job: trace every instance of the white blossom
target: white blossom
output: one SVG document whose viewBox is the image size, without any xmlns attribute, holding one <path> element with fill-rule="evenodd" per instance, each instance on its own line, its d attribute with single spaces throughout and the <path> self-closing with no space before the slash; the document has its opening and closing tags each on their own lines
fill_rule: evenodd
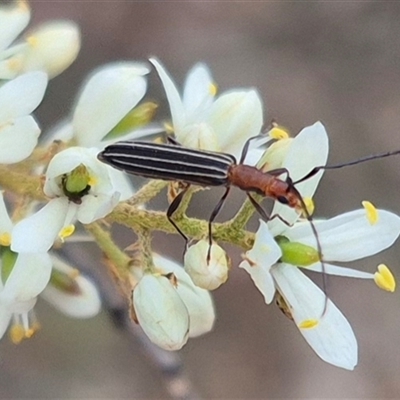
<svg viewBox="0 0 400 400">
<path fill-rule="evenodd" d="M 69 67 L 76 58 L 80 48 L 80 35 L 79 30 L 76 24 L 70 21 L 52 21 L 42 25 L 27 33 L 25 37 L 14 44 L 11 43 L 19 36 L 30 20 L 30 11 L 27 1 L 20 0 L 9 6 L 4 6 L 0 7 L 0 25 L 2 30 L 0 33 L 0 79 L 12 79 L 19 75 L 29 71 L 45 71 L 51 79 Z"/>
<path fill-rule="evenodd" d="M 206 65 L 201 63 L 194 66 L 189 72 L 185 84 L 182 97 L 173 81 L 159 61 L 155 59 L 150 59 L 157 71 L 164 86 L 169 104 L 172 120 L 172 127 L 176 140 L 184 146 L 193 148 L 230 153 L 237 157 L 240 155 L 243 145 L 247 139 L 260 133 L 263 121 L 261 99 L 255 89 L 235 89 L 216 97 L 217 88 Z"/>
<path fill-rule="evenodd" d="M 78 147 L 71 147 L 59 153 L 52 159 L 47 168 L 44 192 L 48 197 L 53 198 L 46 205 L 33 215 L 17 223 L 14 229 L 12 247 L 13 251 L 24 252 L 34 252 L 47 251 L 53 244 L 56 239 L 63 239 L 71 234 L 70 227 L 76 219 L 82 223 L 87 224 L 105 216 L 113 209 L 120 199 L 121 193 L 120 182 L 113 180 L 114 175 L 109 174 L 110 168 L 96 159 L 97 150 Z M 68 185 L 69 181 L 78 186 L 77 192 L 72 191 L 68 192 Z"/>
<path fill-rule="evenodd" d="M 353 369 L 357 362 L 357 344 L 351 328 L 346 319 L 336 307 L 316 285 L 293 265 L 280 261 L 284 254 L 269 230 L 266 222 L 260 221 L 260 225 L 253 248 L 245 255 L 240 267 L 247 271 L 264 297 L 267 304 L 271 302 L 277 289 L 283 297 L 299 330 L 310 345 L 323 360 L 342 368 Z M 335 275 L 376 280 L 376 274 L 368 273 L 334 265 L 330 262 L 347 262 L 367 257 L 380 252 L 393 244 L 400 234 L 400 218 L 395 214 L 382 210 L 377 210 L 380 220 L 372 225 L 364 209 L 340 215 L 329 220 L 314 221 L 315 226 L 322 251 L 323 263 L 317 262 L 303 267 L 310 270 Z M 280 234 L 292 242 L 316 248 L 316 238 L 308 221 L 296 223 Z"/>
</svg>

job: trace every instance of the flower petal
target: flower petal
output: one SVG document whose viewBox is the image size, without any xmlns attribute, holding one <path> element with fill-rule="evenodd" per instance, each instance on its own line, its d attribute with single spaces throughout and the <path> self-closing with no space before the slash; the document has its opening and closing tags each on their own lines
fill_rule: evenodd
<svg viewBox="0 0 400 400">
<path fill-rule="evenodd" d="M 345 267 L 337 266 L 328 263 L 324 263 L 324 269 L 321 263 L 316 263 L 312 265 L 305 268 L 305 269 L 317 272 L 320 272 L 332 275 L 347 277 L 366 279 L 374 279 L 374 274 Z"/>
<path fill-rule="evenodd" d="M 118 203 L 119 201 L 120 195 L 117 191 L 113 195 L 105 194 L 91 195 L 87 195 L 82 198 L 82 202 L 79 207 L 77 214 L 77 218 L 80 222 L 84 224 L 88 224 L 100 218 L 102 218 L 109 214 Z"/>
<path fill-rule="evenodd" d="M 199 119 L 201 120 L 204 115 L 202 115 L 202 110 L 207 110 L 212 103 L 214 98 L 213 88 L 215 87 L 209 68 L 203 63 L 198 63 L 192 67 L 187 76 L 184 86 L 184 90 L 182 98 L 184 107 L 187 114 L 187 118 L 189 123 Z"/>
<path fill-rule="evenodd" d="M 151 58 L 149 61 L 153 64 L 161 80 L 165 90 L 169 105 L 176 139 L 180 144 L 182 141 L 180 136 L 180 132 L 186 123 L 186 112 L 183 105 L 181 98 L 177 89 L 174 83 L 161 63 L 155 58 Z"/>
<path fill-rule="evenodd" d="M 114 190 L 120 193 L 119 201 L 124 201 L 128 199 L 134 195 L 136 191 L 131 180 L 128 175 L 111 167 L 107 166 L 108 172 L 112 186 L 113 186 Z"/>
<path fill-rule="evenodd" d="M 203 122 L 195 124 L 187 125 L 179 131 L 179 143 L 186 147 L 197 149 L 212 151 L 221 151 L 215 133 L 212 129 L 208 124 Z"/>
<path fill-rule="evenodd" d="M 379 215 L 377 223 L 371 224 L 368 220 L 364 209 L 349 212 L 327 220 L 321 221 L 314 221 L 322 251 L 324 260 L 331 261 L 351 261 L 366 257 L 377 253 L 391 246 L 400 234 L 400 217 L 390 212 L 383 210 L 378 210 Z M 296 224 L 285 232 L 285 236 L 292 241 L 297 241 L 312 246 L 316 247 L 316 239 L 308 222 L 304 222 Z"/>
<path fill-rule="evenodd" d="M 255 242 L 253 248 L 246 253 L 244 261 L 238 267 L 245 269 L 250 274 L 251 278 L 256 286 L 263 295 L 266 303 L 270 304 L 274 298 L 275 292 L 275 285 L 270 272 L 271 267 L 278 261 L 282 254 L 280 249 L 270 232 L 267 225 L 264 221 L 260 221 L 260 226 L 256 234 Z"/>
<path fill-rule="evenodd" d="M 1 294 L 2 299 L 6 298 L 10 301 L 25 302 L 29 301 L 34 298 L 43 291 L 49 281 L 52 268 L 52 263 L 50 257 L 47 253 L 19 253 L 14 266 Z"/>
<path fill-rule="evenodd" d="M 43 72 L 37 71 L 27 73 L 7 82 L 2 86 L 0 88 L 0 124 L 8 122 L 13 119 L 30 114 L 39 105 L 43 98 L 47 84 L 47 75 Z"/>
<path fill-rule="evenodd" d="M 325 306 L 326 296 L 317 286 L 298 269 L 292 266 L 285 264 L 279 264 L 271 269 L 271 270 L 280 292 L 292 311 L 293 319 L 298 327 L 302 322 L 309 320 L 318 320 L 318 324 L 312 328 L 299 328 L 302 335 L 315 352 L 325 361 L 339 367 L 351 370 L 356 366 L 358 357 L 357 342 L 352 329 L 348 321 L 336 306 L 328 299 L 325 313 L 322 315 Z"/>
<path fill-rule="evenodd" d="M 307 175 L 314 167 L 318 166 L 325 165 L 328 157 L 328 137 L 325 129 L 321 122 L 316 122 L 314 125 L 304 128 L 293 140 L 284 160 L 282 167 L 288 169 L 290 174 L 290 178 L 295 181 Z M 297 189 L 303 197 L 312 197 L 324 172 L 322 170 L 315 175 L 307 180 L 296 185 Z M 298 219 L 298 213 L 294 210 L 283 204 L 275 202 L 271 215 L 279 215 L 290 224 Z M 269 227 L 275 236 L 279 235 L 287 229 L 287 225 L 276 218 L 269 223 Z"/>
<path fill-rule="evenodd" d="M 30 10 L 28 5 L 26 1 L 17 1 L 11 5 L 7 7 L 0 7 L 0 24 L 1 28 L 0 43 L 0 51 L 2 51 L 8 47 L 12 43 L 28 24 L 30 19 Z"/>
<path fill-rule="evenodd" d="M 20 117 L 7 124 L 2 127 L 0 125 L 0 163 L 9 164 L 20 162 L 30 156 L 35 147 L 36 147 L 41 130 L 32 116 L 26 116 L 24 117 Z"/>
<path fill-rule="evenodd" d="M 260 133 L 262 127 L 263 121 L 262 103 L 258 93 L 254 90 L 241 91 L 237 90 L 220 96 L 213 104 L 208 121 L 214 131 L 220 147 L 221 151 L 232 154 L 236 157 L 240 156 L 244 144 L 247 139 Z"/>
<path fill-rule="evenodd" d="M 98 145 L 102 139 L 143 97 L 146 91 L 147 84 L 144 76 L 150 71 L 144 64 L 130 62 L 121 62 L 109 64 L 100 68 L 89 78 L 80 95 L 76 106 L 73 118 L 73 124 L 75 132 L 75 136 L 79 144 L 86 147 Z"/>
<path fill-rule="evenodd" d="M 11 250 L 21 253 L 35 253 L 46 252 L 51 248 L 61 229 L 64 225 L 69 206 L 69 202 L 65 197 L 52 200 L 36 213 L 29 217 L 18 222 L 13 229 L 12 236 Z"/>
<path fill-rule="evenodd" d="M 71 21 L 52 21 L 41 25 L 36 29 L 30 32 L 27 41 L 28 45 L 23 53 L 22 68 L 23 71 L 35 71 L 40 70 L 44 71 L 52 78 L 58 75 L 71 65 L 76 58 L 80 48 L 80 35 L 78 26 Z"/>
</svg>

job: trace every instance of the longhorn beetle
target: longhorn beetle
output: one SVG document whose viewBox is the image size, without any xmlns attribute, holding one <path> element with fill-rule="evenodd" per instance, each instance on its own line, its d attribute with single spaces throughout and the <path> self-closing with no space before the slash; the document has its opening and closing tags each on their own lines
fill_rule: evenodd
<svg viewBox="0 0 400 400">
<path fill-rule="evenodd" d="M 168 144 L 159 144 L 137 141 L 122 141 L 108 146 L 98 154 L 98 159 L 116 168 L 131 174 L 150 178 L 185 182 L 189 184 L 174 198 L 167 211 L 167 218 L 184 239 L 187 247 L 188 239 L 172 218 L 188 189 L 191 184 L 203 186 L 226 186 L 225 191 L 212 212 L 208 222 L 208 232 L 209 246 L 207 256 L 207 264 L 210 260 L 212 241 L 212 224 L 222 207 L 233 185 L 245 191 L 251 203 L 263 219 L 267 221 L 278 218 L 287 225 L 290 224 L 277 214 L 271 216 L 265 211 L 252 195 L 251 191 L 276 200 L 303 213 L 310 224 L 311 229 L 316 238 L 317 248 L 322 269 L 324 269 L 321 245 L 318 239 L 318 234 L 310 214 L 301 195 L 295 185 L 312 177 L 321 170 L 330 169 L 337 169 L 347 166 L 354 165 L 368 161 L 400 154 L 400 150 L 393 151 L 367 156 L 344 164 L 316 166 L 307 174 L 294 182 L 291 178 L 286 168 L 280 168 L 264 172 L 255 167 L 243 164 L 251 141 L 259 136 L 248 138 L 243 149 L 239 163 L 237 163 L 235 157 L 229 154 L 186 148 L 182 147 L 170 137 Z M 327 296 L 322 314 L 324 316 L 328 302 Z M 326 289 L 326 278 L 323 274 L 323 285 Z M 284 180 L 278 177 L 283 174 L 287 175 Z"/>
<path fill-rule="evenodd" d="M 275 169 L 267 172 L 263 172 L 255 167 L 243 164 L 251 141 L 259 136 L 247 139 L 238 164 L 235 157 L 229 154 L 186 148 L 181 146 L 169 137 L 169 144 L 160 144 L 138 141 L 123 141 L 107 146 L 98 156 L 99 160 L 128 173 L 150 178 L 185 182 L 189 184 L 174 198 L 167 211 L 167 218 L 188 244 L 188 239 L 172 218 L 174 214 L 191 184 L 203 186 L 226 186 L 225 191 L 211 214 L 208 224 L 209 247 L 207 257 L 209 263 L 212 241 L 212 224 L 222 207 L 230 191 L 231 187 L 235 186 L 245 191 L 250 201 L 264 220 L 268 221 L 278 217 L 284 224 L 289 224 L 277 214 L 270 216 L 260 205 L 252 195 L 251 191 L 276 200 L 303 213 L 310 222 L 313 232 L 317 236 L 316 230 L 302 198 L 289 175 L 289 171 L 284 168 Z M 286 174 L 285 180 L 279 178 L 281 174 Z M 318 250 L 321 257 L 321 250 L 318 243 Z M 318 172 L 316 170 L 310 177 Z"/>
</svg>

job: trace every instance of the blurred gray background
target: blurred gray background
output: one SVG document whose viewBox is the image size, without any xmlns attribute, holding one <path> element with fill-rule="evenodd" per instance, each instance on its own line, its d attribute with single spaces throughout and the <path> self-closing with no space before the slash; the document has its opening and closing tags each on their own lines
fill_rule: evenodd
<svg viewBox="0 0 400 400">
<path fill-rule="evenodd" d="M 32 1 L 33 24 L 56 18 L 72 19 L 81 26 L 83 46 L 77 61 L 64 73 L 52 81 L 38 115 L 44 129 L 69 112 L 77 91 L 85 75 L 98 65 L 115 60 L 143 60 L 155 54 L 180 84 L 192 64 L 200 61 L 208 63 L 221 90 L 236 87 L 257 87 L 264 101 L 266 122 L 274 118 L 295 133 L 318 120 L 324 121 L 330 136 L 330 163 L 336 163 L 400 147 L 400 2 L 360 1 L 348 2 L 256 1 L 234 2 Z M 234 267 L 227 284 L 214 293 L 218 317 L 214 331 L 204 337 L 190 341 L 181 352 L 189 375 L 199 393 L 205 398 L 227 399 L 290 398 L 400 398 L 400 305 L 398 293 L 389 294 L 380 290 L 371 282 L 331 277 L 328 283 L 328 294 L 351 322 L 359 342 L 359 366 L 352 372 L 338 369 L 321 361 L 307 345 L 293 324 L 274 306 L 267 307 L 245 272 Z M 137 345 L 115 329 L 105 313 L 91 320 L 79 321 L 64 318 L 41 301 L 37 310 L 43 328 L 35 338 L 15 347 L 2 339 L 0 366 L 0 397 L 14 399 L 167 398 L 159 371 L 148 363 Z M 316 197 L 317 215 L 330 216 L 360 207 L 360 201 L 367 199 L 380 207 L 400 213 L 400 156 L 326 173 Z M 373 272 L 378 263 L 385 262 L 400 276 L 400 244 L 385 253 L 352 266 Z M 190 209 L 190 215 L 206 218 L 220 195 L 217 189 L 197 196 Z M 179 260 L 183 247 L 182 240 L 176 236 L 156 235 L 156 250 Z M 164 99 L 164 93 L 157 77 L 153 74 L 148 98 Z M 237 193 L 219 219 L 228 219 L 241 204 L 241 194 Z M 102 269 L 97 253 L 86 261 Z M 240 253 L 229 247 L 236 267 Z M 160 108 L 159 118 L 168 118 L 166 105 Z M 126 231 L 123 246 L 133 240 Z"/>
</svg>

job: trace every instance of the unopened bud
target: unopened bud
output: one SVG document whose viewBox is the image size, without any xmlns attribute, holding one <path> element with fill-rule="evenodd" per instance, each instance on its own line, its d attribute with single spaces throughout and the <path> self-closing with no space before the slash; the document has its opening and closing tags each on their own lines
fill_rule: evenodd
<svg viewBox="0 0 400 400">
<path fill-rule="evenodd" d="M 138 321 L 143 330 L 152 342 L 166 350 L 179 350 L 187 342 L 189 329 L 189 315 L 185 305 L 178 293 L 176 288 L 167 277 L 160 275 L 146 274 L 139 282 L 133 291 L 133 306 Z"/>
<path fill-rule="evenodd" d="M 153 259 L 158 271 L 164 275 L 169 275 L 173 274 L 175 277 L 175 286 L 178 293 L 185 305 L 188 311 L 190 322 L 189 337 L 196 337 L 208 332 L 212 329 L 215 319 L 215 312 L 212 299 L 209 292 L 195 285 L 190 277 L 181 266 L 170 260 L 157 254 L 153 254 Z"/>
<path fill-rule="evenodd" d="M 222 284 L 226 282 L 230 265 L 229 259 L 225 251 L 219 245 L 212 243 L 209 262 L 207 259 L 209 248 L 209 244 L 207 240 L 200 240 L 198 243 L 190 247 L 187 251 L 184 258 L 184 265 L 185 271 L 189 274 L 195 285 L 208 290 L 213 290 L 217 288 Z"/>
</svg>

